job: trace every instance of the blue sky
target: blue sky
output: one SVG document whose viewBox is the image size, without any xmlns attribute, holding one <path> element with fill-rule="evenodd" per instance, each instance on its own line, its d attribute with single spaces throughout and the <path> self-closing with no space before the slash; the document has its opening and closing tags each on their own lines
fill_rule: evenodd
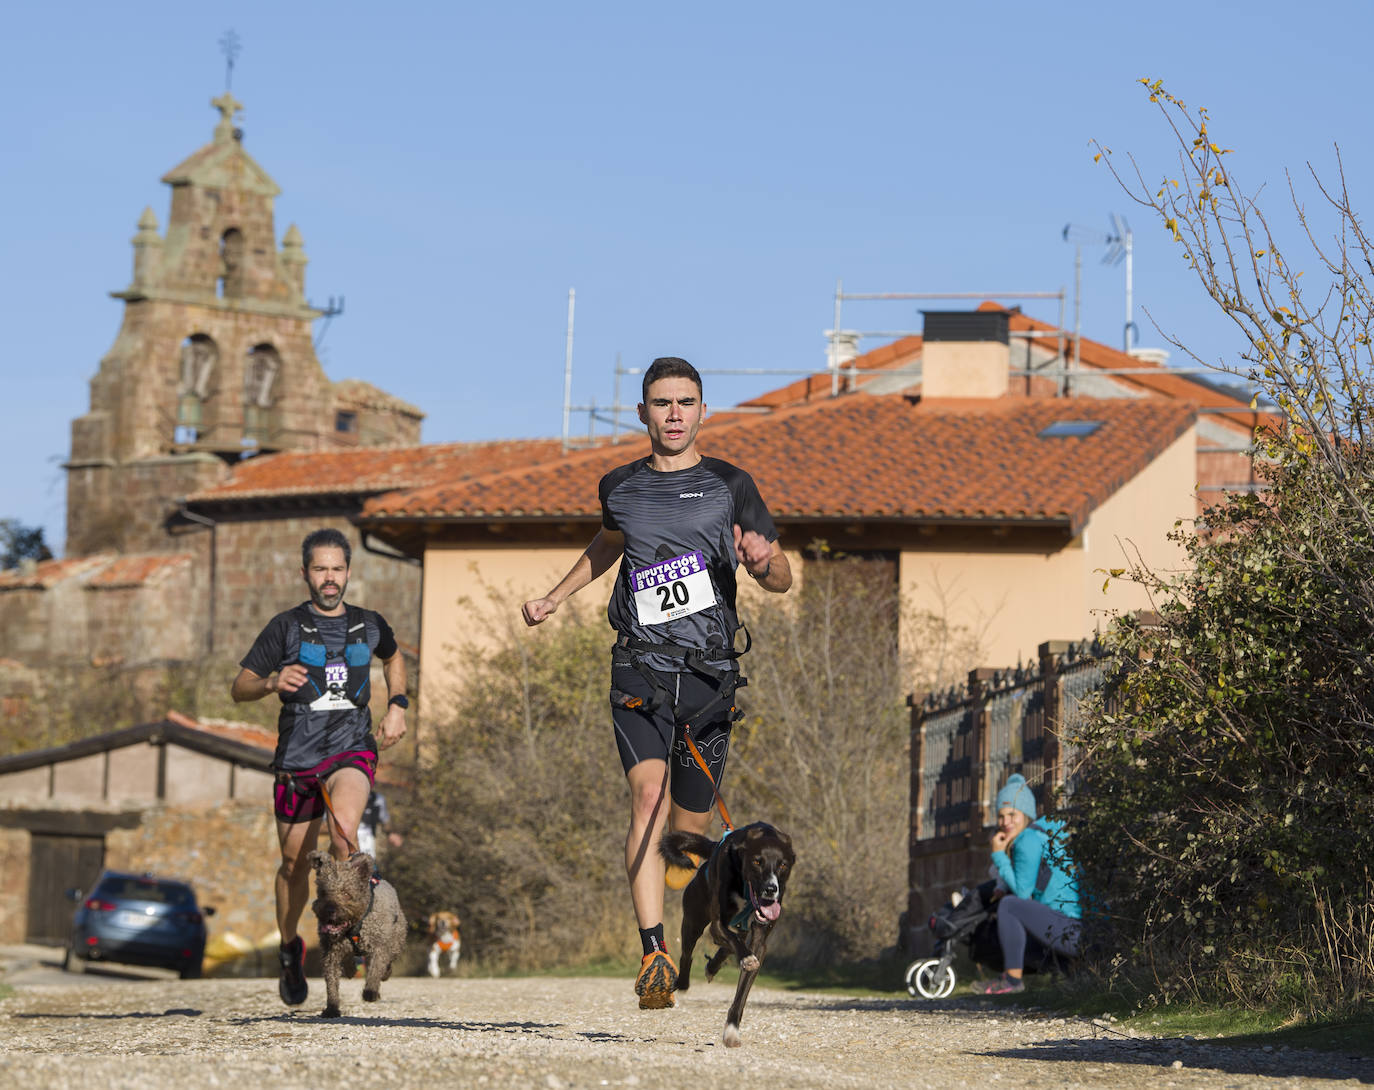
<svg viewBox="0 0 1374 1090">
<path fill-rule="evenodd" d="M 1356 208 L 1374 209 L 1374 153 L 1367 145 L 1367 47 L 1374 18 L 1361 3 L 1203 3 L 1169 9 L 1083 3 L 944 5 L 905 3 L 483 4 L 288 4 L 241 0 L 230 15 L 187 3 L 21 5 L 6 14 L 0 204 L 7 212 L 0 266 L 6 338 L 1 516 L 41 525 L 61 545 L 70 420 L 88 409 L 88 382 L 118 331 L 121 304 L 106 294 L 128 284 L 135 222 L 149 204 L 165 227 L 170 192 L 157 178 L 210 138 L 226 73 L 216 42 L 231 26 L 243 42 L 233 78 L 247 149 L 278 181 L 277 237 L 295 222 L 306 240 L 309 298 L 347 297 L 319 352 L 330 378 L 363 377 L 424 408 L 426 441 L 555 435 L 561 428 L 567 290 L 577 289 L 574 402 L 610 402 L 617 352 L 628 367 L 671 353 L 708 368 L 822 366 L 837 277 L 848 291 L 1054 291 L 1073 288 L 1073 248 L 1060 238 L 1066 222 L 1105 230 L 1109 212 L 1125 213 L 1135 231 L 1135 297 L 1142 344 L 1162 344 L 1144 311 L 1207 359 L 1236 358 L 1241 344 L 1186 270 L 1166 234 L 1093 163 L 1092 138 L 1136 155 L 1151 179 L 1169 170 L 1168 143 L 1136 79 L 1157 76 L 1189 102 L 1208 105 L 1234 174 L 1282 207 L 1285 169 L 1330 168 L 1339 141 Z M 1124 271 L 1084 250 L 1084 335 L 1117 345 L 1124 320 Z M 844 325 L 862 329 L 920 329 L 918 303 L 848 303 Z M 706 401 L 723 407 L 785 380 L 707 375 Z M 1053 322 L 1056 303 L 1026 303 L 1027 312 Z"/>
</svg>

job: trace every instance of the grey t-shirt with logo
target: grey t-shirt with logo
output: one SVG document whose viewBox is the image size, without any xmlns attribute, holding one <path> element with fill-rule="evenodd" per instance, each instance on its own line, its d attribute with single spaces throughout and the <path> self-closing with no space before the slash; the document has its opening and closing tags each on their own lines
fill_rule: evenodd
<svg viewBox="0 0 1374 1090">
<path fill-rule="evenodd" d="M 779 534 L 750 474 L 722 460 L 706 457 L 693 467 L 669 472 L 654 471 L 645 459 L 617 468 L 602 478 L 599 488 L 603 527 L 625 535 L 625 550 L 608 608 L 608 619 L 615 630 L 645 641 L 701 649 L 730 649 L 739 623 L 736 611 L 736 559 L 732 526 L 761 534 L 772 543 Z M 676 672 L 685 669 L 680 659 L 647 654 L 644 661 L 652 669 Z M 720 668 L 730 667 L 732 660 L 707 654 L 704 660 Z"/>
</svg>

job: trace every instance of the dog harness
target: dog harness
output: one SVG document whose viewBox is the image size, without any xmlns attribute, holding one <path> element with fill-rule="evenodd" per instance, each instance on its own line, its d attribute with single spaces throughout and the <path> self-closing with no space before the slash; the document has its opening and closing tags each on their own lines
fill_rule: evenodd
<svg viewBox="0 0 1374 1090">
<path fill-rule="evenodd" d="M 744 881 L 749 903 L 728 922 L 728 929 L 743 934 L 747 933 L 751 926 L 755 912 L 762 909 L 754 893 L 751 882 L 746 877 Z M 702 868 L 708 880 L 711 866 L 716 860 L 729 838 L 739 830 L 731 828 L 727 831 L 716 844 Z"/>
<path fill-rule="evenodd" d="M 298 662 L 307 670 L 307 682 L 293 692 L 279 694 L 283 703 L 306 703 L 314 710 L 347 710 L 367 706 L 369 697 L 371 650 L 368 644 L 363 609 L 350 605 L 346 606 L 346 641 L 342 650 L 331 653 L 325 645 L 317 625 L 306 604 L 291 612 L 299 633 Z"/>
<path fill-rule="evenodd" d="M 346 936 L 353 946 L 356 953 L 361 953 L 361 930 L 364 922 L 373 909 L 374 905 L 376 888 L 380 881 L 379 873 L 375 869 L 369 878 L 369 898 L 366 910 Z"/>
</svg>

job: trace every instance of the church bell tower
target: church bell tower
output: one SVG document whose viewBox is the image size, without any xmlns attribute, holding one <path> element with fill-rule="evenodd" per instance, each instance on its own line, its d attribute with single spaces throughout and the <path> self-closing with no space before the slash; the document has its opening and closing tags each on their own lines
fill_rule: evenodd
<svg viewBox="0 0 1374 1090">
<path fill-rule="evenodd" d="M 133 275 L 128 287 L 110 294 L 125 303 L 121 327 L 90 386 L 90 411 L 73 421 L 68 476 L 67 554 L 167 549 L 166 526 L 180 498 L 225 478 L 231 465 L 248 455 L 278 450 L 310 450 L 335 445 L 334 394 L 312 347 L 312 322 L 323 313 L 307 304 L 304 292 L 305 255 L 300 233 L 293 224 L 277 245 L 274 220 L 275 182 L 245 150 L 235 119 L 242 107 L 228 92 L 211 102 L 220 115 L 210 141 L 161 178 L 173 191 L 165 235 L 151 207 L 144 210 L 133 238 Z"/>
</svg>

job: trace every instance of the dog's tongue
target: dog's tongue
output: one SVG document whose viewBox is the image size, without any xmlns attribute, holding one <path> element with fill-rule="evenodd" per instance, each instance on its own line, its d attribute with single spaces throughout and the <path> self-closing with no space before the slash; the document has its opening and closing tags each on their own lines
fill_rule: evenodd
<svg viewBox="0 0 1374 1090">
<path fill-rule="evenodd" d="M 779 918 L 782 906 L 780 901 L 775 901 L 769 904 L 759 906 L 757 910 L 760 916 L 770 922 L 774 922 Z"/>
</svg>

